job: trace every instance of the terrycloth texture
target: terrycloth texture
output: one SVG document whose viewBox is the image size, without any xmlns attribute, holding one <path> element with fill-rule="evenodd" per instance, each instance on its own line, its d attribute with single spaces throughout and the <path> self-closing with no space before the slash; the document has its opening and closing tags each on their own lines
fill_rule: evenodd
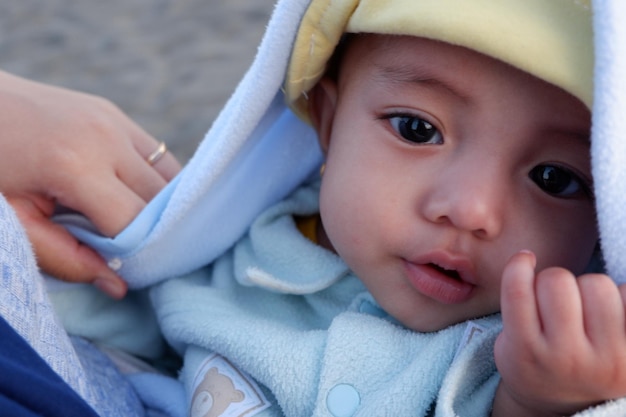
<svg viewBox="0 0 626 417">
<path fill-rule="evenodd" d="M 153 300 L 165 337 L 186 358 L 182 376 L 189 397 L 197 390 L 195 382 L 204 380 L 205 363 L 217 354 L 227 359 L 238 370 L 250 376 L 272 394 L 274 404 L 259 416 L 324 416 L 333 415 L 327 399 L 340 386 L 349 386 L 360 398 L 357 415 L 425 416 L 438 397 L 467 325 L 463 323 L 435 333 L 416 333 L 400 327 L 378 307 L 359 281 L 336 255 L 313 244 L 299 232 L 293 220 L 293 215 L 306 215 L 317 211 L 318 187 L 307 187 L 299 190 L 290 198 L 266 210 L 253 224 L 248 234 L 209 268 L 158 285 L 152 290 Z M 493 356 L 481 355 L 479 364 L 470 365 L 476 357 L 459 355 L 454 366 L 463 368 L 461 382 L 447 384 L 451 392 L 464 385 L 473 387 L 470 411 L 450 403 L 445 410 L 459 410 L 461 416 L 485 415 L 490 408 L 497 380 Z M 499 327 L 498 317 L 476 320 L 486 327 Z M 454 392 L 445 397 L 467 406 Z M 213 396 L 225 395 L 224 391 L 212 391 Z M 454 416 L 448 411 L 441 416 Z"/>
<path fill-rule="evenodd" d="M 626 414 L 626 399 L 625 398 L 609 402 L 582 412 L 575 414 L 575 417 L 620 417 Z"/>
<path fill-rule="evenodd" d="M 489 0 L 384 0 L 315 0 L 304 16 L 296 41 L 285 86 L 288 101 L 306 118 L 307 108 L 306 94 L 325 72 L 327 62 L 344 32 L 353 33 L 379 33 L 425 37 L 467 47 L 499 59 L 560 87 L 574 95 L 591 108 L 593 92 L 593 40 L 590 2 L 585 0 L 501 0 L 496 2 Z"/>
<path fill-rule="evenodd" d="M 608 272 L 617 283 L 626 283 L 626 193 L 624 189 L 626 182 L 626 116 L 626 11 L 626 3 L 622 0 L 597 0 L 593 1 L 596 58 L 595 65 L 595 95 L 593 111 L 592 164 L 602 248 Z"/>
</svg>

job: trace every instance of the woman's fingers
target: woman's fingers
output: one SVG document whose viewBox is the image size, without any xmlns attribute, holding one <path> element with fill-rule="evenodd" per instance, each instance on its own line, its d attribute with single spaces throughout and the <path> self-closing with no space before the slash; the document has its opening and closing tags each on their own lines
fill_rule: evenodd
<svg viewBox="0 0 626 417">
<path fill-rule="evenodd" d="M 37 255 L 38 264 L 46 273 L 64 281 L 86 283 L 91 283 L 110 296 L 117 299 L 122 298 L 127 292 L 127 284 L 107 266 L 106 261 L 93 250 L 79 242 L 64 228 L 50 220 L 51 208 L 54 203 L 35 197 L 31 199 L 25 196 L 9 196 L 8 198 L 25 228 Z"/>
</svg>

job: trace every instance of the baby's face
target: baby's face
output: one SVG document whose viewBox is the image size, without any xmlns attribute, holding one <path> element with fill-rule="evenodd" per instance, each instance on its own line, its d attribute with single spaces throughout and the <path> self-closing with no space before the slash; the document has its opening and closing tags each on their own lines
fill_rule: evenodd
<svg viewBox="0 0 626 417">
<path fill-rule="evenodd" d="M 432 331 L 471 318 L 498 312 L 501 274 L 507 259 L 524 248 L 537 254 L 538 268 L 561 266 L 580 274 L 589 260 L 597 239 L 589 157 L 590 114 L 584 105 L 566 92 L 501 62 L 466 49 L 415 37 L 355 36 L 346 50 L 337 82 L 326 79 L 315 89 L 313 111 L 327 159 L 321 192 L 321 214 L 325 232 L 334 249 L 358 275 L 381 306 L 407 327 L 421 331 Z"/>
</svg>

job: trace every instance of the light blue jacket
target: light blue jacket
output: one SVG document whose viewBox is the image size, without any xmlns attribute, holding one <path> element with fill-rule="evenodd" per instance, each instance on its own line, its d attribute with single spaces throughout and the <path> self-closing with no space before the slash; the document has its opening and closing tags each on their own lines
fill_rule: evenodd
<svg viewBox="0 0 626 417">
<path fill-rule="evenodd" d="M 403 328 L 379 308 L 358 279 L 336 255 L 312 243 L 298 231 L 292 216 L 316 214 L 318 187 L 310 186 L 300 189 L 292 196 L 261 214 L 245 237 L 210 266 L 184 277 L 166 281 L 152 289 L 152 299 L 165 337 L 185 357 L 182 379 L 193 408 L 200 411 L 203 398 L 231 398 L 225 415 L 237 415 L 252 408 L 264 416 L 428 416 L 437 406 L 437 416 L 488 416 L 498 378 L 491 353 L 491 343 L 500 326 L 497 316 L 457 325 L 435 333 L 417 333 Z M 456 359 L 468 328 L 479 331 Z M 269 402 L 271 406 L 264 410 L 261 405 Z M 210 383 L 214 378 L 223 383 Z"/>
</svg>

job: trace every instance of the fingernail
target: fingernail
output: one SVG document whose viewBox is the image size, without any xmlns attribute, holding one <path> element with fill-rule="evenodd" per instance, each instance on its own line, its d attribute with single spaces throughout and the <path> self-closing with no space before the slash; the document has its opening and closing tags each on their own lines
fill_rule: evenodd
<svg viewBox="0 0 626 417">
<path fill-rule="evenodd" d="M 115 299 L 119 299 L 123 298 L 126 294 L 127 290 L 127 286 L 125 282 L 120 279 L 119 277 L 115 276 L 114 278 L 106 277 L 101 277 L 96 279 L 93 283 L 94 286 L 104 293 Z"/>
<path fill-rule="evenodd" d="M 533 268 L 536 267 L 536 255 L 530 250 L 524 249 L 519 251 L 520 254 L 525 254 L 530 256 L 532 260 L 533 266 Z"/>
</svg>

